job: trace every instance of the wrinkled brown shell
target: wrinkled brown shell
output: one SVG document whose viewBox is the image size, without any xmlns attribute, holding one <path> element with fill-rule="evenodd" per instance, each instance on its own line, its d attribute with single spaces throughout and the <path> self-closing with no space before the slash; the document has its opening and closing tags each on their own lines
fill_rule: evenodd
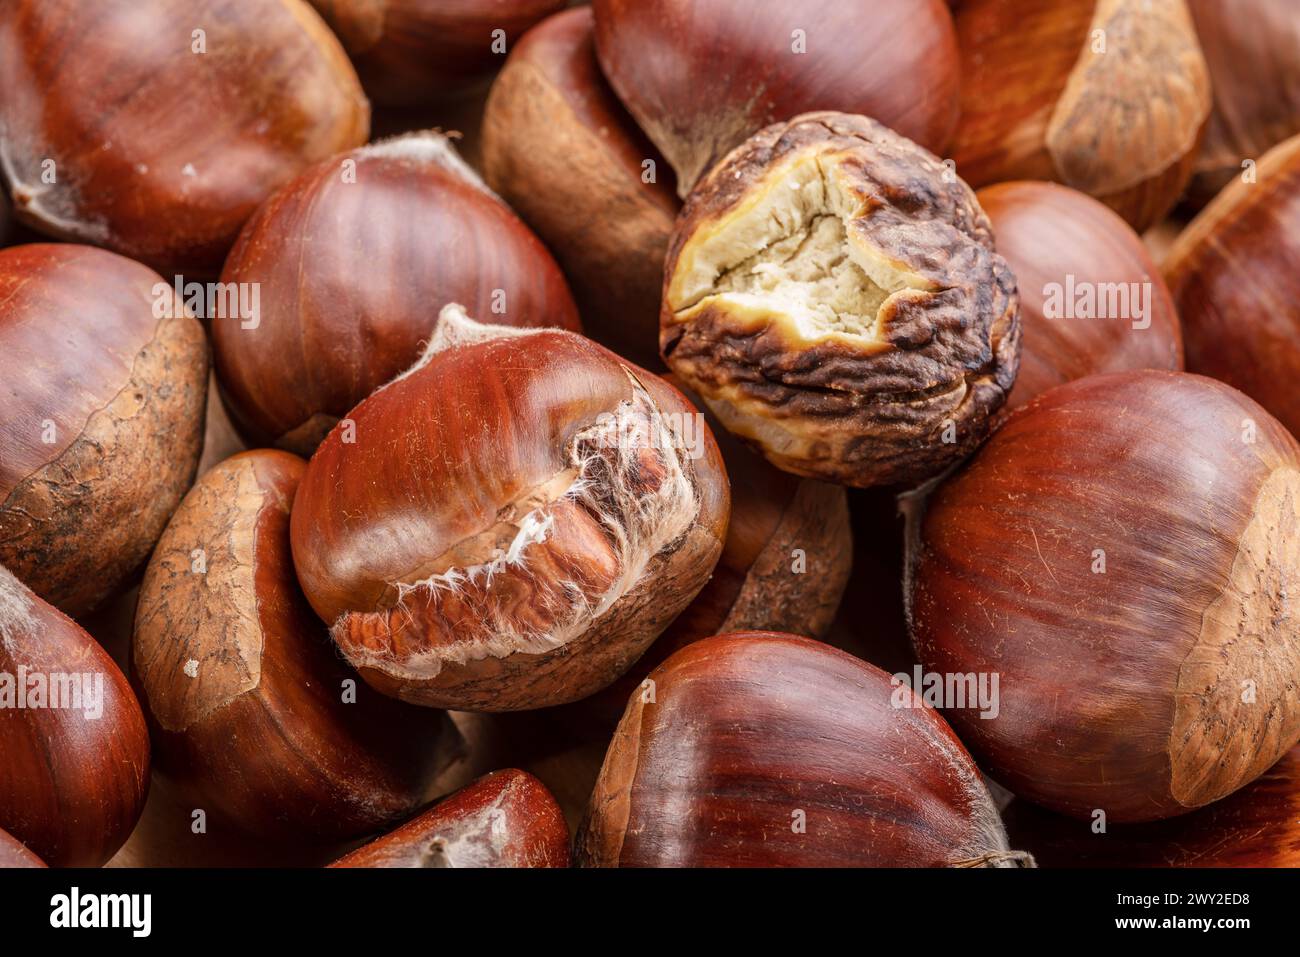
<svg viewBox="0 0 1300 957">
<path fill-rule="evenodd" d="M 977 447 L 1014 382 L 1020 348 L 1015 277 L 995 250 L 990 226 L 970 189 L 923 149 L 866 117 L 816 112 L 766 128 L 730 154 L 692 193 L 677 225 L 667 259 L 660 348 L 671 369 L 700 394 L 729 429 L 756 443 L 770 461 L 787 471 L 856 486 L 914 483 L 942 470 Z M 864 343 L 830 335 L 816 342 L 790 335 L 788 322 L 737 321 L 727 304 L 711 296 L 684 310 L 673 293 L 683 254 L 702 232 L 717 232 L 736 212 L 777 186 L 786 168 L 814 156 L 858 206 L 848 236 L 916 277 L 914 288 L 887 300 L 876 315 L 883 339 Z M 944 441 L 949 424 L 954 441 Z"/>
<path fill-rule="evenodd" d="M 142 565 L 194 476 L 202 445 L 209 354 L 201 325 L 176 306 L 178 318 L 154 318 L 155 286 L 162 278 L 139 264 L 107 252 L 80 246 L 28 245 L 0 252 L 0 355 L 8 364 L 0 397 L 0 560 L 39 594 L 69 614 L 83 614 L 109 595 Z"/>
</svg>

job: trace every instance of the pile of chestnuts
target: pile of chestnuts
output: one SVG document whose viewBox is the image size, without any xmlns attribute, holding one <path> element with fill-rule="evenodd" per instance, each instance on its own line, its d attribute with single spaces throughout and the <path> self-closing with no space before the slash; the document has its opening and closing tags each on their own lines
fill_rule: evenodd
<svg viewBox="0 0 1300 957">
<path fill-rule="evenodd" d="M 0 28 L 0 866 L 530 867 L 946 867 L 1300 865 L 1300 4 L 1283 0 L 101 0 L 5 0 Z"/>
</svg>

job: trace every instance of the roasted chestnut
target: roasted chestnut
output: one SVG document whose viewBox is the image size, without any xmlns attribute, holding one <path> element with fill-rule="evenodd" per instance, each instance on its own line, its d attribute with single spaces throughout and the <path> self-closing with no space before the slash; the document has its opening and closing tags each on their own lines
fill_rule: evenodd
<svg viewBox="0 0 1300 957">
<path fill-rule="evenodd" d="M 150 754 L 147 730 L 139 706 L 124 676 L 108 655 L 82 628 L 36 595 L 0 565 L 0 827 L 51 866 L 99 866 L 106 862 L 128 837 L 143 809 L 149 781 Z"/>
<path fill-rule="evenodd" d="M 1234 178 L 1243 175 L 1269 148 L 1300 132 L 1300 7 L 1291 0 L 1187 0 L 1209 70 L 1213 94 L 1213 109 L 1196 164 L 1190 191 L 1194 201 L 1205 203 Z"/>
<path fill-rule="evenodd" d="M 337 868 L 525 868 L 568 867 L 570 857 L 568 828 L 556 800 L 538 779 L 522 771 L 511 769 L 487 775 L 440 802 L 436 806 L 393 831 L 340 858 L 329 866 Z"/>
<path fill-rule="evenodd" d="M 208 350 L 202 328 L 155 272 L 123 257 L 87 246 L 35 244 L 0 250 L 0 500 L 0 561 L 45 599 L 71 615 L 83 614 L 115 591 L 142 565 L 194 476 L 202 444 L 208 370 Z"/>
<path fill-rule="evenodd" d="M 565 6 L 565 0 L 347 0 L 309 0 L 338 35 L 356 67 L 367 93 L 379 104 L 408 105 L 444 98 L 472 86 L 497 68 L 523 32 L 539 20 Z"/>
<path fill-rule="evenodd" d="M 459 157 L 445 135 L 426 131 L 389 140 L 319 163 L 272 196 L 246 225 L 221 274 L 227 288 L 257 288 L 259 310 L 251 318 L 225 317 L 211 323 L 215 360 L 224 401 L 249 444 L 275 445 L 308 456 L 343 414 L 418 359 L 443 305 L 455 301 L 501 325 L 581 327 L 561 271 L 541 243 Z"/>
<path fill-rule="evenodd" d="M 1183 363 L 1182 338 L 1173 299 L 1142 240 L 1118 215 L 1097 200 L 1063 186 L 1043 181 L 1019 181 L 986 187 L 976 194 L 992 225 L 998 249 L 1016 275 L 1019 292 L 1022 342 L 1019 370 L 1007 407 L 1016 408 L 1050 387 L 1091 374 L 1143 368 L 1181 370 Z"/>
<path fill-rule="evenodd" d="M 289 548 L 289 513 L 306 463 L 280 451 L 263 450 L 238 454 L 208 471 L 187 495 L 158 544 L 145 575 L 136 615 L 132 662 L 157 749 L 157 766 L 201 809 L 217 813 L 243 830 L 285 840 L 338 840 L 359 836 L 404 818 L 422 803 L 434 772 L 441 769 L 439 739 L 448 719 L 441 713 L 402 705 L 364 686 L 338 659 L 325 629 L 298 590 Z"/>
<path fill-rule="evenodd" d="M 1295 435 L 1300 435 L 1300 391 L 1294 387 L 1300 372 L 1300 138 L 1298 134 L 1265 155 L 1258 165 L 1256 182 L 1234 181 L 1182 232 L 1164 261 L 1165 275 L 1182 319 L 1189 370 L 1216 377 L 1251 395 Z"/>
<path fill-rule="evenodd" d="M 739 0 L 593 0 L 596 46 L 604 74 L 637 123 L 674 167 L 679 194 L 685 197 L 709 168 L 748 137 L 770 124 L 814 109 L 866 114 L 935 152 L 944 150 L 958 117 L 958 58 L 951 14 L 941 0 L 805 0 L 797 5 Z"/>
<path fill-rule="evenodd" d="M 678 203 L 670 170 L 606 84 L 595 55 L 591 8 L 580 7 L 552 16 L 528 32 L 513 50 L 492 86 L 483 121 L 483 162 L 486 181 L 524 218 L 553 251 L 571 282 L 588 333 L 614 351 L 650 369 L 658 365 L 658 317 L 664 258 Z"/>
<path fill-rule="evenodd" d="M 1183 373 L 1144 371 L 1091 376 L 1051 389 L 1015 412 L 963 469 L 939 485 L 914 523 L 909 544 L 909 594 L 912 631 L 925 673 L 958 680 L 997 675 L 1002 690 L 996 715 L 958 707 L 945 713 L 990 776 L 1020 796 L 1071 816 L 1097 821 L 1143 821 L 1174 816 L 1226 797 L 1262 774 L 1300 739 L 1300 638 L 1292 606 L 1300 581 L 1300 445 L 1266 410 L 1224 383 Z"/>
<path fill-rule="evenodd" d="M 1177 201 L 1192 174 L 1201 136 L 1212 106 L 1208 71 L 1185 0 L 964 0 L 955 10 L 961 65 L 961 118 L 949 149 L 961 176 L 977 188 L 996 182 L 1021 179 L 1050 179 L 1089 194 L 1110 206 L 1140 232 L 1161 219 Z"/>
<path fill-rule="evenodd" d="M 1000 817 L 973 761 L 944 721 L 907 688 L 867 663 L 813 640 L 774 633 L 743 633 L 708 638 L 681 649 L 651 675 L 652 688 L 632 696 L 604 762 L 577 844 L 578 861 L 585 866 L 902 866 L 1005 867 L 1028 863 L 1027 856 L 1010 850 Z"/>
<path fill-rule="evenodd" d="M 367 140 L 370 111 L 354 71 L 336 38 L 303 0 L 97 0 L 92 13 L 81 0 L 11 0 L 0 7 L 0 167 L 21 218 L 42 232 L 61 238 L 105 246 L 163 270 L 215 274 L 243 222 L 266 196 L 309 164 Z"/>
<path fill-rule="evenodd" d="M 714 439 L 691 405 L 669 385 L 572 332 L 483 326 L 448 306 L 420 363 L 360 404 L 330 433 L 310 462 L 294 503 L 291 526 L 294 562 L 304 591 L 346 657 L 374 687 L 408 701 L 463 710 L 517 710 L 564 703 L 594 693 L 622 674 L 705 584 L 722 548 L 728 513 L 728 484 Z"/>
<path fill-rule="evenodd" d="M 980 443 L 1014 382 L 1020 345 L 1015 277 L 995 250 L 990 226 L 972 191 L 925 150 L 866 117 L 813 112 L 765 129 L 730 154 L 693 191 L 674 230 L 666 265 L 660 341 L 665 361 L 710 407 L 727 429 L 757 446 L 772 463 L 791 472 L 856 486 L 917 483 L 961 459 Z"/>
</svg>

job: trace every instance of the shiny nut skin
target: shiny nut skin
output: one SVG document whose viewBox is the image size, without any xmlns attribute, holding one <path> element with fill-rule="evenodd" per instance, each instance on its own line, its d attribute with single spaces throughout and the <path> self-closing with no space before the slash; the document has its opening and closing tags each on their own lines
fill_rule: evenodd
<svg viewBox="0 0 1300 957">
<path fill-rule="evenodd" d="M 955 12 L 961 59 L 961 118 L 949 149 L 959 175 L 975 187 L 1017 179 L 1045 179 L 1059 182 L 1104 201 L 1140 232 L 1159 221 L 1175 204 L 1191 176 L 1212 103 L 1208 71 L 1184 0 L 962 0 Z"/>
<path fill-rule="evenodd" d="M 666 362 L 731 431 L 755 445 L 774 464 L 793 473 L 856 486 L 915 484 L 954 463 L 978 445 L 1014 383 L 1020 338 L 1015 277 L 995 250 L 990 226 L 972 191 L 923 149 L 866 117 L 814 112 L 767 128 L 731 153 L 692 193 L 674 231 L 665 271 L 660 344 Z"/>
<path fill-rule="evenodd" d="M 529 31 L 511 52 L 489 95 L 483 121 L 483 162 L 485 179 L 534 229 L 555 255 L 570 281 L 588 334 L 619 354 L 649 369 L 658 368 L 658 313 L 665 252 L 679 206 L 670 169 L 624 109 L 602 75 L 595 53 L 591 7 L 579 7 L 554 15 Z"/>
<path fill-rule="evenodd" d="M 570 857 L 568 829 L 558 804 L 543 784 L 531 775 L 519 770 L 502 770 L 479 779 L 393 831 L 349 853 L 329 866 L 337 868 L 533 868 L 568 867 Z"/>
<path fill-rule="evenodd" d="M 1166 284 L 1140 237 L 1114 211 L 1083 193 L 1050 182 L 1018 181 L 985 187 L 976 195 L 991 223 L 999 251 L 1016 275 L 1020 296 L 1022 343 L 1019 369 L 1007 408 L 1017 408 L 1048 388 L 1090 374 L 1149 368 L 1181 371 L 1184 351 L 1177 312 Z"/>
<path fill-rule="evenodd" d="M 96 0 L 93 17 L 79 0 L 12 0 L 0 12 L 0 166 L 23 220 L 51 236 L 105 246 L 164 271 L 215 274 L 242 224 L 264 198 L 308 164 L 366 141 L 369 127 L 369 107 L 342 47 L 304 0 Z"/>
<path fill-rule="evenodd" d="M 169 517 L 193 479 L 201 451 L 208 376 L 208 352 L 201 325 L 175 300 L 170 284 L 145 266 L 100 249 L 76 245 L 30 244 L 0 250 L 0 496 L 0 561 L 45 599 L 71 615 L 81 615 L 115 592 L 143 565 Z"/>
<path fill-rule="evenodd" d="M 986 721 L 968 710 L 948 711 L 948 718 L 990 776 L 1023 798 L 1083 820 L 1140 821 L 1171 817 L 1226 797 L 1259 776 L 1300 738 L 1300 638 L 1287 611 L 1300 579 L 1300 446 L 1264 409 L 1227 385 L 1187 373 L 1140 371 L 1086 377 L 1052 389 L 1015 412 L 963 469 L 938 486 L 913 524 L 909 546 L 910 619 L 917 652 L 926 670 L 943 674 L 997 673 L 1002 690 L 999 715 Z"/>
<path fill-rule="evenodd" d="M 952 17 L 941 0 L 804 0 L 795 7 L 782 3 L 744 0 L 594 0 L 596 44 L 604 74 L 633 117 L 675 169 L 679 194 L 685 197 L 704 174 L 732 149 L 767 125 L 814 109 L 866 114 L 936 152 L 944 150 L 957 119 L 958 91 L 957 53 Z"/>
<path fill-rule="evenodd" d="M 329 435 L 309 464 L 292 513 L 294 562 L 305 593 L 347 658 L 378 689 L 412 702 L 461 710 L 517 710 L 564 703 L 597 691 L 621 675 L 704 585 L 721 549 L 729 506 L 725 472 L 714 441 L 687 401 L 672 387 L 574 333 L 483 326 L 445 309 L 431 351 L 418 367 L 364 401 Z M 674 421 L 694 430 L 690 438 L 671 429 Z"/>
<path fill-rule="evenodd" d="M 52 867 L 102 866 L 126 840 L 141 814 L 149 784 L 150 748 L 145 722 L 129 684 L 107 653 L 80 626 L 40 599 L 0 565 L 0 675 L 6 676 L 0 691 L 0 787 L 0 827 Z M 23 694 L 25 707 L 17 707 L 16 696 Z M 57 686 L 60 706 L 52 707 Z M 36 705 L 39 684 L 43 706 Z"/>
<path fill-rule="evenodd" d="M 242 830 L 288 843 L 337 840 L 359 836 L 401 819 L 419 805 L 441 759 L 439 738 L 446 716 L 402 705 L 365 687 L 337 657 L 326 632 L 297 587 L 289 547 L 289 512 L 306 463 L 286 452 L 260 450 L 233 455 L 204 475 L 185 498 L 154 552 L 139 596 L 131 661 L 156 744 L 158 768 L 201 808 L 214 809 Z"/>
<path fill-rule="evenodd" d="M 996 808 L 971 758 L 940 716 L 871 665 L 811 639 L 773 633 L 742 633 L 708 638 L 681 650 L 653 672 L 654 702 L 634 694 L 607 753 L 577 844 L 578 861 L 585 866 L 769 867 L 1014 866 L 1026 858 L 1010 850 Z"/>
<path fill-rule="evenodd" d="M 260 313 L 252 323 L 231 317 L 212 322 L 214 357 L 225 404 L 247 441 L 309 456 L 336 421 L 370 393 L 416 362 L 430 337 L 440 309 L 452 301 L 503 325 L 581 327 L 562 273 L 544 246 L 459 157 L 447 136 L 422 131 L 388 140 L 319 163 L 272 196 L 246 225 L 222 272 L 222 282 L 258 284 Z"/>
<path fill-rule="evenodd" d="M 1253 397 L 1294 434 L 1300 434 L 1300 395 L 1294 385 L 1300 373 L 1300 138 L 1298 134 L 1272 150 L 1258 164 L 1255 182 L 1233 181 L 1179 235 L 1164 261 L 1164 272 L 1182 318 L 1189 370 L 1221 379 Z"/>
</svg>

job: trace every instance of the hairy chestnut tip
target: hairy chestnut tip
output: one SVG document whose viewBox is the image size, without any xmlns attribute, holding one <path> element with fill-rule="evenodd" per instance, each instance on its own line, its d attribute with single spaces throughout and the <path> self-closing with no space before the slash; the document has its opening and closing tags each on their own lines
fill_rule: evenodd
<svg viewBox="0 0 1300 957">
<path fill-rule="evenodd" d="M 412 702 L 468 710 L 513 710 L 562 703 L 593 693 L 622 674 L 704 584 L 720 552 L 728 509 L 727 481 L 714 440 L 685 398 L 661 381 L 572 332 L 482 327 L 449 308 L 422 362 L 352 410 L 348 432 L 336 427 L 310 462 L 292 514 L 293 554 L 305 592 L 349 660 L 379 689 Z"/>
<path fill-rule="evenodd" d="M 577 841 L 577 859 L 585 866 L 896 866 L 1002 867 L 1033 866 L 1030 856 L 1010 849 L 998 812 L 974 762 L 943 719 L 896 680 L 863 661 L 811 639 L 773 633 L 740 633 L 708 638 L 680 650 L 652 673 L 646 687 L 632 696 L 605 759 Z"/>
<path fill-rule="evenodd" d="M 927 671 L 943 675 L 997 675 L 1005 692 L 995 717 L 960 708 L 946 714 L 991 775 L 1020 796 L 1079 818 L 1138 821 L 1169 817 L 1217 801 L 1256 778 L 1300 739 L 1300 640 L 1292 608 L 1300 580 L 1300 444 L 1253 401 L 1220 382 L 1184 373 L 1145 371 L 1086 377 L 1049 390 L 1015 412 L 964 468 L 938 486 L 913 524 L 909 544 L 909 617 L 918 654 Z"/>
<path fill-rule="evenodd" d="M 731 153 L 692 193 L 676 226 L 667 261 L 661 322 L 661 348 L 670 368 L 704 399 L 727 428 L 756 445 L 771 462 L 791 472 L 857 486 L 915 483 L 958 461 L 982 441 L 1014 381 L 1020 348 L 1015 277 L 994 249 L 989 223 L 969 188 L 926 151 L 867 117 L 815 112 L 767 128 Z"/>
</svg>

